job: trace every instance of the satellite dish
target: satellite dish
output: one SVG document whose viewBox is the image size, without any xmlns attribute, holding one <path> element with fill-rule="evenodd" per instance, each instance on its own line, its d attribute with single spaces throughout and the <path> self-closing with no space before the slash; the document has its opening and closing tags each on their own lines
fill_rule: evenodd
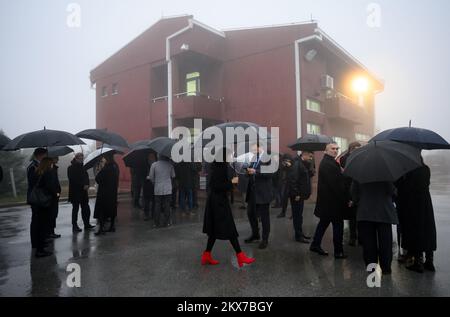
<svg viewBox="0 0 450 317">
<path fill-rule="evenodd" d="M 305 57 L 305 59 L 309 62 L 310 62 L 314 59 L 317 54 L 317 51 L 314 49 L 309 50 L 306 54 Z"/>
</svg>

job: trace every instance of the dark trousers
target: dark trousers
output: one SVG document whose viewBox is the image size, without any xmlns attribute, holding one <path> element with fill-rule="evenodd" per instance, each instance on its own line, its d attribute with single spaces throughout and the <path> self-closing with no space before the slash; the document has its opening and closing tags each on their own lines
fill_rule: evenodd
<svg viewBox="0 0 450 317">
<path fill-rule="evenodd" d="M 383 270 L 390 270 L 393 255 L 392 254 L 392 243 L 393 239 L 392 234 L 392 224 L 372 222 L 362 221 L 358 223 L 360 243 L 361 241 L 363 248 L 363 255 L 366 266 L 372 263 L 380 263 L 381 269 Z"/>
<path fill-rule="evenodd" d="M 50 208 L 50 212 L 48 222 L 48 234 L 54 234 L 54 231 L 56 227 L 56 220 L 58 215 L 59 209 L 59 198 L 54 200 Z"/>
<path fill-rule="evenodd" d="M 193 209 L 193 193 L 192 189 L 180 189 L 179 192 L 179 206 L 182 211 L 186 210 L 186 199 L 188 202 L 188 208 L 189 210 Z"/>
<path fill-rule="evenodd" d="M 198 189 L 195 188 L 193 191 L 193 204 L 194 208 L 197 208 L 198 206 Z"/>
<path fill-rule="evenodd" d="M 45 241 L 47 233 L 48 227 L 48 219 L 49 219 L 48 215 L 50 211 L 49 208 L 42 208 L 35 206 L 31 206 L 32 211 L 32 215 L 30 227 L 30 235 L 32 247 L 40 251 L 44 250 L 45 245 Z"/>
<path fill-rule="evenodd" d="M 258 217 L 260 217 L 262 225 L 262 238 L 264 241 L 268 241 L 270 230 L 270 221 L 269 204 L 256 204 L 253 197 L 251 197 L 248 203 L 247 208 L 247 212 L 248 218 L 251 226 L 252 232 L 252 236 L 259 237 Z"/>
<path fill-rule="evenodd" d="M 349 226 L 350 236 L 350 240 L 357 240 L 358 236 L 357 235 L 357 223 L 356 218 L 349 219 L 349 223 L 348 221 Z"/>
<path fill-rule="evenodd" d="M 172 195 L 155 195 L 155 209 L 154 222 L 156 226 L 167 226 L 171 221 L 170 214 L 171 208 L 170 204 L 171 204 Z M 160 216 L 164 216 L 164 220 L 160 219 L 163 218 Z"/>
<path fill-rule="evenodd" d="M 77 221 L 78 223 L 78 212 L 81 205 L 81 213 L 83 222 L 85 227 L 90 225 L 90 221 L 89 223 L 91 211 L 90 208 L 88 201 L 86 201 L 88 200 L 79 202 L 81 201 L 72 202 L 72 226 L 78 226 Z"/>
<path fill-rule="evenodd" d="M 289 202 L 289 194 L 288 190 L 289 190 L 288 186 L 286 182 L 283 182 L 281 188 L 281 200 L 282 214 L 286 214 L 287 207 Z"/>
<path fill-rule="evenodd" d="M 290 199 L 292 210 L 292 215 L 295 234 L 295 239 L 300 239 L 303 235 L 302 224 L 303 226 L 303 218 L 304 200 L 301 199 L 298 201 L 295 200 L 295 197 L 291 197 Z"/>
<path fill-rule="evenodd" d="M 145 195 L 144 198 L 144 215 L 148 217 L 152 217 L 153 219 L 155 212 L 155 196 L 153 195 Z M 151 215 L 150 213 L 151 210 Z M 150 206 L 151 204 L 151 208 Z"/>
<path fill-rule="evenodd" d="M 324 235 L 328 227 L 331 223 L 333 227 L 333 234 L 334 254 L 343 253 L 343 240 L 344 220 L 335 220 L 331 221 L 331 220 L 320 219 L 315 232 L 312 244 L 313 247 L 321 247 L 321 243 Z"/>
<path fill-rule="evenodd" d="M 141 193 L 144 183 L 144 181 L 146 180 L 139 176 L 136 176 L 134 183 L 133 196 L 134 206 L 138 206 L 140 205 L 140 201 Z"/>
</svg>

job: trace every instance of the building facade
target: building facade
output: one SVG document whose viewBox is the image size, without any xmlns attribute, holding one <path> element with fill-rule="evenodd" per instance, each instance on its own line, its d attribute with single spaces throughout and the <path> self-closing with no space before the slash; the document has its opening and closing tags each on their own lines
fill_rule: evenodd
<svg viewBox="0 0 450 317">
<path fill-rule="evenodd" d="M 115 54 L 91 71 L 91 83 L 96 89 L 96 118 L 97 128 L 107 128 L 124 136 L 130 142 L 167 135 L 170 125 L 193 127 L 194 118 L 203 118 L 203 127 L 229 121 L 251 121 L 265 127 L 280 127 L 280 151 L 289 152 L 287 145 L 305 133 L 319 133 L 331 136 L 345 149 L 349 142 L 356 140 L 366 140 L 374 134 L 374 96 L 383 90 L 383 83 L 370 73 L 367 69 L 320 29 L 315 21 L 285 25 L 219 31 L 197 21 L 191 15 L 169 18 L 163 18 Z M 129 175 L 122 164 L 122 181 L 129 181 Z M 172 114 L 170 123 L 168 116 L 170 108 Z"/>
</svg>

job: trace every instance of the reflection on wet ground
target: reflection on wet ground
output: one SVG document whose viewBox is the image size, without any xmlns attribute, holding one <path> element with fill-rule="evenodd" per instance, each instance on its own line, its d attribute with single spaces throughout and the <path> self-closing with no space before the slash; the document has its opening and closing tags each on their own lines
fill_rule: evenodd
<svg viewBox="0 0 450 317">
<path fill-rule="evenodd" d="M 406 270 L 394 260 L 392 275 L 383 277 L 380 288 L 367 288 L 361 249 L 357 247 L 346 247 L 349 259 L 336 261 L 333 257 L 323 257 L 310 253 L 307 245 L 294 242 L 292 222 L 289 218 L 276 219 L 279 209 L 271 209 L 271 222 L 272 228 L 269 249 L 259 250 L 256 244 L 246 245 L 242 243 L 243 250 L 257 259 L 253 265 L 238 269 L 231 246 L 227 242 L 217 241 L 213 254 L 222 263 L 214 267 L 202 267 L 198 261 L 207 241 L 202 232 L 202 207 L 196 214 L 186 215 L 176 212 L 174 225 L 168 228 L 154 229 L 151 222 L 144 222 L 142 211 L 133 209 L 129 200 L 120 200 L 117 232 L 101 237 L 95 237 L 92 231 L 73 235 L 71 231 L 71 205 L 61 204 L 56 230 L 63 236 L 52 244 L 55 254 L 49 258 L 37 259 L 32 257 L 29 239 L 29 224 L 31 213 L 27 207 L 18 207 L 0 210 L 0 296 L 412 296 L 450 296 L 450 202 L 450 174 L 446 172 L 432 170 L 433 177 L 431 186 L 438 232 L 438 250 L 435 256 L 437 272 L 420 274 Z M 234 211 L 241 242 L 250 232 L 245 210 L 239 209 L 239 203 L 235 203 Z M 81 269 L 81 288 L 69 288 L 66 282 L 69 274 L 66 270 L 68 263 L 78 263 Z M 304 231 L 312 235 L 317 219 L 312 215 L 313 205 L 308 203 L 305 208 Z M 331 229 L 324 238 L 324 249 L 332 251 Z"/>
</svg>

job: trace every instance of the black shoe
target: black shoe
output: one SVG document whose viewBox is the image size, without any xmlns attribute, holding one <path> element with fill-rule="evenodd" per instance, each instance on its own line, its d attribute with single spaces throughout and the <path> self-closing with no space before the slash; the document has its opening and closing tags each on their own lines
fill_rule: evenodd
<svg viewBox="0 0 450 317">
<path fill-rule="evenodd" d="M 59 234 L 52 233 L 54 234 L 50 234 L 49 237 L 53 239 L 56 239 L 61 238 L 61 235 Z"/>
<path fill-rule="evenodd" d="M 335 259 L 346 259 L 348 256 L 342 252 L 341 252 L 339 253 L 338 253 L 334 255 Z"/>
<path fill-rule="evenodd" d="M 302 236 L 303 237 L 297 238 L 294 240 L 297 242 L 303 243 L 307 244 L 310 244 L 310 241 Z"/>
<path fill-rule="evenodd" d="M 425 261 L 425 262 L 423 266 L 425 270 L 433 272 L 436 272 L 436 270 L 434 265 L 432 261 Z"/>
<path fill-rule="evenodd" d="M 281 212 L 283 213 L 281 213 L 276 217 L 279 218 L 284 218 L 286 216 L 285 213 Z"/>
<path fill-rule="evenodd" d="M 260 241 L 262 242 L 260 243 L 258 248 L 261 249 L 266 249 L 268 245 L 268 241 L 262 240 L 264 241 Z"/>
<path fill-rule="evenodd" d="M 40 258 L 50 256 L 53 254 L 52 252 L 44 250 L 39 250 L 41 251 L 36 251 L 35 256 L 36 258 Z"/>
<path fill-rule="evenodd" d="M 81 232 L 82 232 L 82 229 L 77 226 L 74 226 L 72 230 L 74 233 Z"/>
<path fill-rule="evenodd" d="M 85 226 L 84 227 L 85 230 L 90 230 L 95 228 L 97 226 L 91 225 L 90 224 Z"/>
<path fill-rule="evenodd" d="M 307 235 L 302 234 L 302 236 L 304 239 L 308 239 L 308 240 L 312 238 L 309 236 L 305 236 Z"/>
<path fill-rule="evenodd" d="M 260 237 L 259 236 L 255 236 L 253 235 L 243 241 L 246 243 L 251 243 L 255 241 L 259 241 L 260 239 Z"/>
<path fill-rule="evenodd" d="M 424 267 L 423 263 L 416 261 L 414 261 L 412 265 L 408 265 L 405 267 L 409 270 L 419 273 L 423 273 L 424 271 Z"/>
<path fill-rule="evenodd" d="M 328 256 L 328 252 L 324 251 L 321 247 L 315 247 L 311 246 L 310 249 L 311 252 L 314 252 L 319 254 L 320 255 L 324 256 Z"/>
</svg>

